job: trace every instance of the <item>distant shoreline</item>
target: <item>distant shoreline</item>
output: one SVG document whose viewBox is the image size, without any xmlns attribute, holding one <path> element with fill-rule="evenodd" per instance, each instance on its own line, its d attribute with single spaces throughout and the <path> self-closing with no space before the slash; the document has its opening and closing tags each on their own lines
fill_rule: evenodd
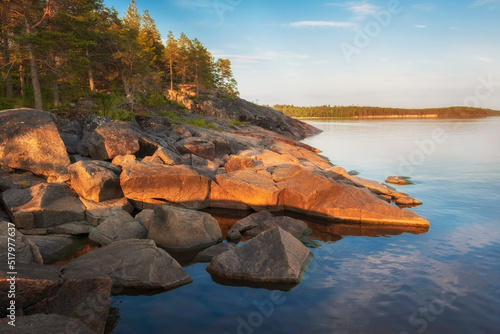
<svg viewBox="0 0 500 334">
<path fill-rule="evenodd" d="M 381 115 L 359 116 L 353 116 L 335 117 L 331 117 L 327 116 L 323 117 L 303 117 L 289 116 L 297 120 L 308 119 L 362 119 L 370 119 L 375 118 L 379 119 L 388 118 L 439 118 L 439 115 L 435 114 L 430 114 L 428 115 Z M 459 117 L 462 118 L 472 118 L 470 117 Z M 449 117 L 440 117 L 443 118 L 451 118 Z M 487 117 L 485 116 L 479 116 L 482 117 Z"/>
</svg>

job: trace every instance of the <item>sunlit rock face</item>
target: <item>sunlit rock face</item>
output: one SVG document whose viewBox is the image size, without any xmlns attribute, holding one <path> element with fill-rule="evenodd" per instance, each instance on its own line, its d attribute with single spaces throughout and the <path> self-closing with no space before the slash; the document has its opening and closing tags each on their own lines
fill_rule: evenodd
<svg viewBox="0 0 500 334">
<path fill-rule="evenodd" d="M 0 164 L 6 166 L 31 172 L 37 175 L 48 177 L 58 178 L 67 174 L 67 168 L 70 162 L 65 146 L 49 113 L 44 112 L 31 109 L 13 109 L 0 112 Z"/>
<path fill-rule="evenodd" d="M 85 208 L 75 192 L 65 185 L 61 184 L 40 184 L 27 189 L 10 189 L 1 194 L 1 198 L 8 212 L 17 228 L 25 229 L 44 228 L 55 226 L 74 221 L 85 221 Z"/>
<path fill-rule="evenodd" d="M 137 162 L 127 164 L 123 167 L 123 171 L 120 176 L 120 181 L 122 189 L 126 197 L 133 200 L 142 201 L 153 199 L 161 199 L 171 203 L 179 204 L 190 209 L 202 209 L 208 207 L 208 197 L 210 189 L 210 179 L 185 166 L 171 166 L 156 164 L 148 164 Z"/>
<path fill-rule="evenodd" d="M 123 197 L 123 193 L 120 186 L 119 176 L 121 173 L 121 168 L 109 162 L 97 161 L 79 161 L 69 167 L 71 186 L 81 197 L 96 202 L 100 202 Z"/>
<path fill-rule="evenodd" d="M 89 151 L 91 158 L 98 160 L 111 160 L 117 156 L 137 153 L 140 149 L 139 139 L 140 135 L 124 122 L 114 122 L 98 126 L 90 136 Z"/>
</svg>

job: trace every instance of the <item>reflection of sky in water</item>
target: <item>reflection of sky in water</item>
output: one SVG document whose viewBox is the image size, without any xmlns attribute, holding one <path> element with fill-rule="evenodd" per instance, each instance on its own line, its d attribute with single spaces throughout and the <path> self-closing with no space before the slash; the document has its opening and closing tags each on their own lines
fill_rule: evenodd
<svg viewBox="0 0 500 334">
<path fill-rule="evenodd" d="M 412 326 L 408 320 L 411 315 L 437 301 L 443 302 L 444 311 L 428 322 L 427 333 L 494 333 L 500 325 L 500 129 L 500 118 L 469 120 L 375 120 L 311 122 L 325 130 L 324 134 L 305 140 L 309 144 L 317 147 L 336 164 L 362 172 L 360 176 L 383 181 L 391 169 L 397 169 L 399 156 L 407 157 L 416 147 L 414 139 L 428 139 L 437 126 L 446 131 L 448 137 L 415 171 L 413 177 L 414 185 L 397 188 L 423 201 L 425 205 L 412 209 L 430 221 L 432 228 L 425 234 L 406 233 L 384 237 L 352 236 L 346 235 L 340 240 L 333 238 L 330 242 L 318 241 L 321 247 L 312 250 L 315 255 L 301 284 L 285 294 L 285 303 L 275 306 L 272 313 L 254 333 L 399 333 L 403 331 L 416 334 L 420 326 Z M 115 306 L 119 308 L 121 319 L 113 333 L 237 333 L 238 318 L 246 320 L 256 309 L 254 302 L 270 302 L 270 290 L 222 286 L 212 281 L 203 264 L 196 264 L 186 268 L 195 281 L 191 284 L 156 296 L 114 297 Z M 442 301 L 443 293 L 453 296 L 453 301 Z"/>
</svg>

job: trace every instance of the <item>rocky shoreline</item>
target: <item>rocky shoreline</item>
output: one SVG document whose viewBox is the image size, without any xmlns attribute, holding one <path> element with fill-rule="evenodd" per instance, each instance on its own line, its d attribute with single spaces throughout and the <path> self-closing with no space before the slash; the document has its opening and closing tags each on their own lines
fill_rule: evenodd
<svg viewBox="0 0 500 334">
<path fill-rule="evenodd" d="M 429 221 L 393 204 L 416 205 L 421 203 L 387 185 L 350 175 L 343 168 L 334 166 L 315 149 L 298 141 L 319 131 L 313 127 L 268 108 L 257 106 L 240 99 L 226 99 L 217 92 L 210 92 L 184 117 L 204 117 L 213 126 L 200 127 L 156 113 L 138 115 L 130 122 L 116 121 L 87 112 L 75 113 L 56 111 L 50 113 L 28 109 L 0 111 L 0 195 L 5 214 L 0 212 L 0 298 L 2 305 L 10 305 L 8 263 L 9 225 L 15 224 L 16 268 L 16 328 L 8 325 L 12 313 L 5 309 L 0 310 L 0 327 L 2 332 L 23 333 L 33 330 L 67 325 L 85 332 L 103 333 L 108 313 L 110 295 L 141 291 L 155 292 L 168 290 L 193 281 L 169 252 L 186 252 L 203 250 L 196 261 L 211 262 L 206 269 L 216 281 L 231 284 L 267 284 L 289 286 L 299 283 L 312 254 L 301 240 L 311 229 L 300 220 L 286 217 L 287 212 L 323 220 L 328 227 L 339 223 L 379 225 L 428 230 Z M 67 241 L 70 236 L 87 236 L 97 247 L 61 266 L 44 264 L 43 247 L 51 249 Z M 247 210 L 247 217 L 233 224 L 226 238 L 236 243 L 225 242 L 218 221 L 203 209 Z M 244 236 L 252 238 L 241 246 L 235 244 Z"/>
</svg>

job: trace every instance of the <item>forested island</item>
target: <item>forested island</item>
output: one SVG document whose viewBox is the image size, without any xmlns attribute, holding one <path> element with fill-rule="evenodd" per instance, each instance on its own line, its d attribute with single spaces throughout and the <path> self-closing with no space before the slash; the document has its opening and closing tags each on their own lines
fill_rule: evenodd
<svg viewBox="0 0 500 334">
<path fill-rule="evenodd" d="M 337 117 L 346 118 L 396 117 L 434 117 L 438 118 L 469 117 L 481 117 L 493 115 L 500 115 L 500 111 L 488 109 L 460 106 L 444 108 L 410 109 L 361 106 L 329 106 L 331 105 L 315 106 L 274 105 L 272 108 L 281 112 L 288 116 L 295 117 L 312 118 L 316 117 L 321 118 L 333 118 Z"/>
</svg>

